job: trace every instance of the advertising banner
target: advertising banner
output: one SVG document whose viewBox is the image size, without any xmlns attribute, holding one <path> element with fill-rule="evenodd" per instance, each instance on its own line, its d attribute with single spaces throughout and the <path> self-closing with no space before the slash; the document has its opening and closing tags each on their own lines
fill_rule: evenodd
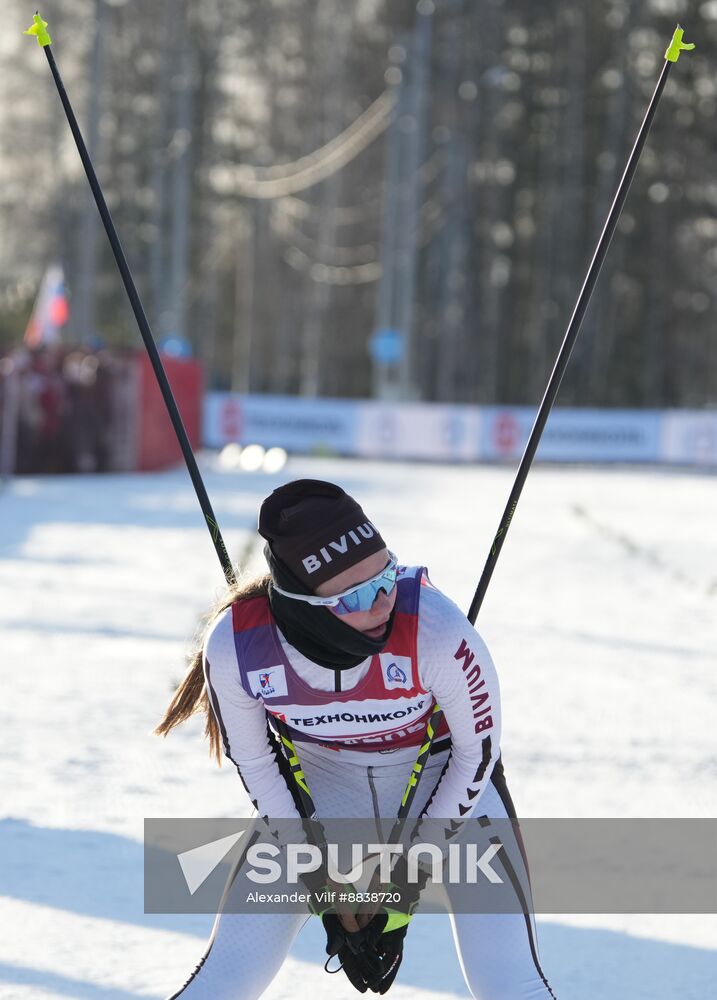
<svg viewBox="0 0 717 1000">
<path fill-rule="evenodd" d="M 481 407 L 469 405 L 321 399 L 212 392 L 204 400 L 203 445 L 219 449 L 230 443 L 278 446 L 295 453 L 348 455 L 377 458 L 456 462 L 496 461 L 516 462 L 522 454 L 538 410 L 532 407 Z M 537 453 L 538 462 L 663 463 L 717 466 L 717 413 L 698 411 L 613 410 L 555 408 L 550 415 Z"/>
<path fill-rule="evenodd" d="M 536 456 L 538 460 L 557 462 L 658 462 L 660 458 L 660 413 L 655 411 L 602 410 L 581 409 L 555 409 L 549 417 Z M 485 460 L 515 460 L 521 456 L 528 439 L 537 411 L 529 407 L 499 408 L 486 407 L 482 409 L 483 418 L 480 456 Z"/>
<path fill-rule="evenodd" d="M 307 399 L 296 397 L 254 395 L 214 392 L 208 394 L 205 400 L 203 440 L 206 447 L 220 448 L 229 443 L 259 444 L 267 448 L 277 446 L 292 452 L 305 453 L 356 454 L 357 403 L 349 400 Z"/>
<path fill-rule="evenodd" d="M 661 457 L 666 463 L 708 466 L 717 466 L 717 412 L 691 411 L 668 411 L 663 415 Z"/>
<path fill-rule="evenodd" d="M 356 454 L 367 457 L 404 458 L 456 462 L 477 460 L 480 450 L 480 415 L 477 407 L 453 405 L 380 403 L 360 403 L 357 414 Z"/>
</svg>

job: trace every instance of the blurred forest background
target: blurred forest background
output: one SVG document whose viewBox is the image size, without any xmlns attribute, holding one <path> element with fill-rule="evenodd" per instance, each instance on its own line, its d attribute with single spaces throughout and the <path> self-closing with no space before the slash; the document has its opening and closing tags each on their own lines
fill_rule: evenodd
<svg viewBox="0 0 717 1000">
<path fill-rule="evenodd" d="M 698 48 L 675 65 L 558 399 L 564 405 L 653 407 L 714 405 L 717 398 L 717 136 L 717 0 L 575 0 L 419 0 L 121 0 L 49 0 L 44 6 L 55 53 L 156 335 L 186 337 L 205 366 L 209 387 L 315 396 L 384 397 L 503 404 L 535 403 L 540 397 L 627 155 L 662 66 L 663 54 L 678 19 Z M 63 265 L 72 300 L 68 339 L 79 345 L 99 335 L 108 345 L 133 346 L 140 340 L 42 51 L 20 32 L 30 24 L 36 1 L 4 0 L 0 59 L 0 352 L 20 342 L 44 269 L 55 260 Z M 377 363 L 370 351 L 376 332 L 395 329 L 396 364 Z"/>
</svg>

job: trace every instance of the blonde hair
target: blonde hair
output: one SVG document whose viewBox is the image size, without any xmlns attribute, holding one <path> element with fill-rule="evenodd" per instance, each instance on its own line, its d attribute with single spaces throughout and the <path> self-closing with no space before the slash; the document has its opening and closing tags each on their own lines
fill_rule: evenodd
<svg viewBox="0 0 717 1000">
<path fill-rule="evenodd" d="M 184 722 L 196 713 L 206 713 L 204 736 L 208 738 L 210 755 L 222 766 L 222 742 L 218 724 L 209 702 L 203 669 L 203 650 L 207 635 L 218 616 L 235 602 L 267 594 L 270 575 L 238 582 L 230 587 L 203 617 L 203 625 L 199 631 L 197 641 L 188 658 L 189 665 L 184 677 L 178 686 L 160 722 L 154 730 L 155 735 L 166 736 L 174 727 Z"/>
</svg>

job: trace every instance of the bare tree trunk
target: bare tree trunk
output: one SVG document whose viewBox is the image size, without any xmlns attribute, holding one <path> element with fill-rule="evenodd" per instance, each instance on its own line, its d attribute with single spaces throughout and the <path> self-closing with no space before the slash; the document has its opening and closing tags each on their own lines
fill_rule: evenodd
<svg viewBox="0 0 717 1000">
<path fill-rule="evenodd" d="M 557 311 L 545 334 L 552 358 L 556 356 L 580 288 L 583 266 L 588 263 L 582 259 L 584 220 L 583 206 L 585 185 L 585 91 L 587 10 L 577 5 L 565 10 L 566 29 L 570 33 L 571 43 L 566 50 L 565 88 L 567 93 L 567 106 L 564 112 L 561 148 L 562 182 L 557 200 L 558 218 L 555 263 L 555 296 Z M 575 387 L 579 381 L 575 372 L 581 368 L 586 350 L 586 342 L 584 334 L 577 339 L 571 358 L 570 371 L 566 387 Z M 568 400 L 564 389 L 562 399 L 575 405 L 581 402 L 580 398 Z"/>
<path fill-rule="evenodd" d="M 381 268 L 376 307 L 375 334 L 395 328 L 395 273 L 399 220 L 400 153 L 401 139 L 399 123 L 405 113 L 406 103 L 406 85 L 405 74 L 402 70 L 400 80 L 396 85 L 396 108 L 394 118 L 387 132 L 386 164 L 384 177 L 383 220 L 381 243 Z M 395 374 L 386 363 L 377 360 L 373 362 L 372 375 L 373 396 L 380 399 L 389 399 L 395 394 Z"/>
<path fill-rule="evenodd" d="M 318 31 L 327 44 L 328 56 L 324 70 L 326 84 L 323 101 L 322 127 L 317 136 L 319 146 L 341 132 L 344 125 L 343 116 L 344 93 L 342 66 L 347 53 L 351 32 L 351 8 L 343 4 L 337 6 L 333 0 L 321 0 L 318 16 Z M 314 397 L 321 394 L 322 382 L 322 354 L 323 328 L 331 298 L 331 286 L 327 281 L 315 280 L 309 294 L 309 308 L 302 335 L 301 374 L 301 395 Z M 324 181 L 318 237 L 318 258 L 330 263 L 336 242 L 336 211 L 343 179 L 341 171 L 337 171 Z"/>
<path fill-rule="evenodd" d="M 585 317 L 585 328 L 582 332 L 589 362 L 583 369 L 584 398 L 589 399 L 593 405 L 605 405 L 609 397 L 608 384 L 611 358 L 619 316 L 616 306 L 616 298 L 619 294 L 615 280 L 622 268 L 624 260 L 624 237 L 619 228 L 605 261 L 589 308 Z M 607 119 L 604 139 L 598 158 L 598 175 L 591 241 L 595 242 L 607 215 L 618 184 L 622 166 L 628 154 L 627 137 L 631 91 L 629 84 L 627 42 L 629 31 L 623 30 L 615 49 L 618 53 L 617 64 L 609 70 L 618 75 L 609 95 Z"/>
<path fill-rule="evenodd" d="M 92 194 L 88 188 L 83 195 L 84 204 L 80 236 L 77 291 L 75 302 L 75 332 L 80 342 L 85 342 L 96 333 L 95 312 L 96 296 L 99 216 Z M 104 40 L 105 0 L 95 0 L 95 26 L 91 66 L 91 80 L 89 88 L 89 102 L 86 145 L 96 170 L 99 166 L 99 126 L 104 66 Z"/>
<path fill-rule="evenodd" d="M 171 144 L 172 158 L 172 202 L 170 258 L 170 296 L 164 330 L 182 338 L 186 337 L 186 296 L 188 273 L 190 217 L 190 176 L 192 112 L 193 90 L 195 82 L 195 66 L 191 44 L 188 34 L 186 0 L 182 0 L 181 11 L 174 10 L 180 36 L 177 52 L 179 67 L 173 81 L 175 88 L 174 112 L 175 128 Z"/>
<path fill-rule="evenodd" d="M 479 257 L 481 265 L 475 279 L 478 285 L 478 320 L 473 333 L 470 353 L 473 388 L 471 398 L 487 404 L 496 402 L 505 358 L 505 336 L 501 326 L 501 302 L 506 281 L 504 274 L 509 262 L 502 259 L 495 237 L 496 226 L 504 218 L 507 186 L 496 176 L 492 176 L 483 188 L 484 193 L 480 207 L 480 232 Z M 508 150 L 503 146 L 498 121 L 505 99 L 504 81 L 505 70 L 501 63 L 504 39 L 503 8 L 494 2 L 486 6 L 484 13 L 487 51 L 484 56 L 488 67 L 483 74 L 485 84 L 481 90 L 483 105 L 481 112 L 481 152 L 487 163 L 495 169 L 503 160 L 512 165 Z"/>
<path fill-rule="evenodd" d="M 415 305 L 419 242 L 420 212 L 423 190 L 421 169 L 425 155 L 426 139 L 425 135 L 433 18 L 433 7 L 429 0 L 425 4 L 419 0 L 416 9 L 416 18 L 409 58 L 409 110 L 402 123 L 407 132 L 404 138 L 404 169 L 401 187 L 398 193 L 401 216 L 398 237 L 396 280 L 397 329 L 403 333 L 403 352 L 398 372 L 402 399 L 420 398 L 420 388 L 417 382 L 416 357 Z"/>
<path fill-rule="evenodd" d="M 666 299 L 666 289 L 669 285 L 669 276 L 666 266 L 666 256 L 664 251 L 669 244 L 669 235 L 666 223 L 666 206 L 654 204 L 649 223 L 651 238 L 650 242 L 654 250 L 651 260 L 650 274 L 646 290 L 647 300 L 643 342 L 645 352 L 643 366 L 643 393 L 642 404 L 647 407 L 659 407 L 665 405 L 664 365 L 666 350 L 665 325 Z"/>
<path fill-rule="evenodd" d="M 152 191 L 152 203 L 150 215 L 152 237 L 149 249 L 149 262 L 151 299 L 153 319 L 158 329 L 160 318 L 167 310 L 168 280 L 166 263 L 164 227 L 166 203 L 165 189 L 168 158 L 167 149 L 167 123 L 170 118 L 170 81 L 175 52 L 175 36 L 176 30 L 173 0 L 163 0 L 161 17 L 166 44 L 161 49 L 156 112 L 157 134 L 152 153 L 151 185 Z"/>
<path fill-rule="evenodd" d="M 243 238 L 237 244 L 235 268 L 234 303 L 234 326 L 231 391 L 248 393 L 252 390 L 252 353 L 255 320 L 254 311 L 254 300 L 256 279 L 255 268 L 256 226 L 257 202 L 250 202 L 241 220 L 241 227 L 237 226 L 238 231 L 243 232 Z"/>
</svg>

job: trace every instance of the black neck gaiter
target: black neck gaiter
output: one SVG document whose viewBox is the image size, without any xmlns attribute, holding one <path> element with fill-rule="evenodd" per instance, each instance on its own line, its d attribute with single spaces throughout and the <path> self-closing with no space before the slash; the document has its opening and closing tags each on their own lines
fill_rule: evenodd
<svg viewBox="0 0 717 1000">
<path fill-rule="evenodd" d="M 390 636 L 394 620 L 395 604 L 383 636 L 374 640 L 346 624 L 326 607 L 316 606 L 286 597 L 274 590 L 273 583 L 292 593 L 311 594 L 310 590 L 294 576 L 286 565 L 276 558 L 267 543 L 264 551 L 271 573 L 271 582 L 269 586 L 269 600 L 273 615 L 280 630 L 290 644 L 314 663 L 333 670 L 345 670 L 356 666 L 368 657 L 382 651 Z"/>
</svg>

